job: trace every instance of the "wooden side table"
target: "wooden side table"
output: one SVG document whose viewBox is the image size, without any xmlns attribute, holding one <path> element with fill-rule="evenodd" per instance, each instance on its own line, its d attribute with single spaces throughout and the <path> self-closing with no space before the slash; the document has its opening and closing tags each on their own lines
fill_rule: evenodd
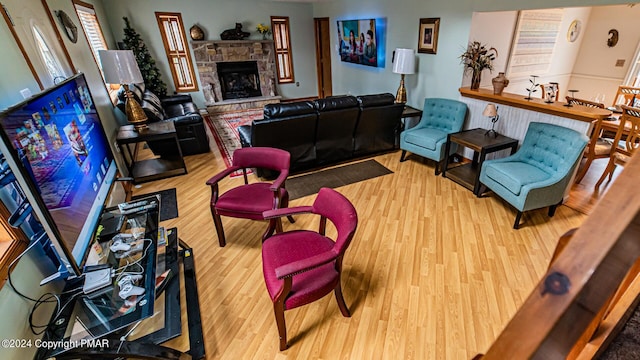
<svg viewBox="0 0 640 360">
<path fill-rule="evenodd" d="M 401 131 L 412 128 L 419 122 L 422 115 L 423 111 L 412 107 L 407 105 L 405 105 L 404 109 L 401 115 L 401 119 L 402 125 Z M 408 121 L 416 118 L 417 118 L 417 121 Z"/>
<path fill-rule="evenodd" d="M 179 143 L 174 124 L 172 121 L 162 121 L 160 122 L 150 123 L 146 129 L 138 132 L 134 130 L 133 125 L 127 125 L 120 127 L 116 137 L 116 141 L 122 154 L 130 176 L 135 180 L 132 181 L 136 184 L 179 175 L 187 174 L 187 170 Z M 175 155 L 141 160 L 137 160 L 138 152 L 138 148 L 137 143 L 162 140 L 173 139 L 175 143 Z"/>
<path fill-rule="evenodd" d="M 492 136 L 485 136 L 487 130 L 478 128 L 455 133 L 449 134 L 446 142 L 445 154 L 449 154 L 451 143 L 453 143 L 472 149 L 474 153 L 472 162 L 449 168 L 449 156 L 445 156 L 445 162 L 442 173 L 442 177 L 447 177 L 472 191 L 474 195 L 480 196 L 480 186 L 479 177 L 481 168 L 487 154 L 506 149 L 511 148 L 511 155 L 516 152 L 518 144 L 518 140 L 499 134 L 495 138 Z"/>
</svg>

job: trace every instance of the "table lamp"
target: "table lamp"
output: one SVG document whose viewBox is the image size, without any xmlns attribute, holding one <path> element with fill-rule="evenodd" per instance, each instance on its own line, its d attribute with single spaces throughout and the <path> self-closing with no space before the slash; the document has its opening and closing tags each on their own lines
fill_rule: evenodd
<svg viewBox="0 0 640 360">
<path fill-rule="evenodd" d="M 397 48 L 395 51 L 395 58 L 393 64 L 393 73 L 401 74 L 401 78 L 400 85 L 397 91 L 396 98 L 396 103 L 406 103 L 407 99 L 405 86 L 404 83 L 404 79 L 406 74 L 414 74 L 415 70 L 415 53 L 413 49 Z"/>
<path fill-rule="evenodd" d="M 495 124 L 499 119 L 499 116 L 497 112 L 498 107 L 494 104 L 492 103 L 488 103 L 483 112 L 483 116 L 491 118 L 492 126 L 491 130 L 489 130 L 485 132 L 485 136 L 492 136 L 495 138 L 497 137 L 498 133 L 494 130 Z"/>
<path fill-rule="evenodd" d="M 129 83 L 143 83 L 144 81 L 132 51 L 130 50 L 99 50 L 99 56 L 106 83 L 113 84 L 120 84 L 124 87 L 126 100 L 125 103 L 125 112 L 128 120 L 134 127 L 135 131 L 140 131 L 146 128 L 147 117 L 144 111 L 134 97 L 129 88 Z"/>
</svg>

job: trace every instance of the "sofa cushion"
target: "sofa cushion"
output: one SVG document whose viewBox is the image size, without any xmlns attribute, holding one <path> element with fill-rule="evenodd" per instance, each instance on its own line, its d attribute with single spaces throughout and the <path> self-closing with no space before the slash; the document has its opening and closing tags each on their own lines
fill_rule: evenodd
<svg viewBox="0 0 640 360">
<path fill-rule="evenodd" d="M 523 186 L 542 181 L 551 177 L 550 175 L 537 167 L 526 163 L 513 161 L 515 162 L 501 162 L 497 163 L 487 162 L 483 168 L 486 176 L 504 187 L 516 196 L 520 195 Z"/>
<path fill-rule="evenodd" d="M 435 151 L 438 143 L 446 139 L 448 133 L 440 129 L 436 129 L 428 127 L 422 128 L 413 128 L 406 131 L 404 138 L 405 142 L 434 151 Z"/>
<path fill-rule="evenodd" d="M 315 100 L 316 107 L 320 112 L 336 110 L 349 108 L 358 106 L 358 101 L 354 96 L 346 95 L 344 96 L 335 96 L 322 99 Z"/>
<path fill-rule="evenodd" d="M 395 98 L 392 94 L 388 93 L 381 94 L 367 95 L 358 96 L 357 99 L 361 107 L 366 107 L 385 106 L 390 105 L 395 103 Z"/>
<path fill-rule="evenodd" d="M 150 122 L 154 122 L 163 120 L 166 116 L 162 107 L 162 104 L 159 98 L 153 93 L 149 91 L 145 91 L 142 100 L 141 106 L 147 115 Z"/>
<path fill-rule="evenodd" d="M 268 104 L 264 106 L 264 118 L 267 119 L 287 117 L 299 115 L 312 114 L 316 112 L 316 109 L 313 102 L 309 101 L 302 101 L 300 102 L 286 103 Z"/>
</svg>

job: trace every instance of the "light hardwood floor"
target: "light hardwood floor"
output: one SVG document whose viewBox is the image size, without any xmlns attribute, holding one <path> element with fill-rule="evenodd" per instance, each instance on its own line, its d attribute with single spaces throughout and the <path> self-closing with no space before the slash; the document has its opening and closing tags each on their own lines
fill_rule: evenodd
<svg viewBox="0 0 640 360">
<path fill-rule="evenodd" d="M 548 218 L 546 209 L 525 213 L 521 230 L 512 230 L 515 212 L 509 205 L 494 197 L 477 198 L 469 191 L 448 179 L 434 175 L 433 165 L 413 156 L 401 164 L 399 152 L 375 156 L 377 160 L 395 173 L 336 189 L 354 202 L 359 218 L 358 230 L 344 260 L 343 287 L 345 299 L 353 314 L 351 318 L 342 317 L 332 294 L 315 303 L 285 312 L 289 339 L 289 350 L 278 352 L 278 335 L 271 303 L 264 284 L 261 265 L 260 239 L 267 223 L 227 218 L 223 218 L 227 240 L 226 248 L 219 247 L 208 205 L 210 192 L 204 181 L 225 167 L 216 148 L 211 153 L 187 157 L 188 175 L 148 183 L 135 190 L 134 195 L 177 187 L 179 217 L 162 223 L 167 227 L 178 226 L 179 236 L 194 248 L 207 359 L 468 359 L 487 350 L 544 273 L 559 236 L 571 228 L 579 226 L 587 216 L 566 206 L 559 207 L 554 218 Z M 319 220 L 309 215 L 298 216 L 295 224 L 284 223 L 285 229 L 316 228 Z M 291 201 L 290 206 L 311 204 L 315 195 Z M 188 345 L 184 336 L 167 344 L 184 349 Z M 239 183 L 241 178 L 224 181 L 222 188 Z"/>
</svg>

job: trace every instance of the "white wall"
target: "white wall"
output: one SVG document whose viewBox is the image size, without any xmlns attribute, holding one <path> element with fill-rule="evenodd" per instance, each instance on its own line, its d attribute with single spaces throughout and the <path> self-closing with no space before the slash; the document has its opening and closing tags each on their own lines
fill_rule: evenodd
<svg viewBox="0 0 640 360">
<path fill-rule="evenodd" d="M 592 99 L 599 94 L 605 94 L 605 105 L 611 105 L 618 86 L 622 83 L 631 64 L 637 47 L 640 41 L 640 6 L 630 7 L 626 5 L 617 5 L 619 6 L 594 7 L 589 18 L 589 26 L 584 29 L 584 39 L 575 64 L 569 87 L 581 90 L 576 96 L 581 98 Z M 607 46 L 608 33 L 610 29 L 617 29 L 619 33 L 619 41 L 617 45 L 611 48 Z M 617 59 L 625 60 L 624 66 L 620 67 L 615 66 Z"/>
<path fill-rule="evenodd" d="M 156 62 L 170 93 L 175 89 L 154 12 L 180 12 L 188 36 L 190 27 L 197 23 L 205 32 L 205 40 L 219 40 L 222 31 L 234 27 L 236 22 L 242 23 L 244 31 L 251 32 L 251 39 L 262 39 L 255 29 L 258 23 L 270 25 L 270 16 L 289 16 L 295 83 L 291 84 L 278 84 L 278 93 L 286 98 L 295 98 L 316 96 L 318 92 L 315 65 L 315 46 L 312 4 L 274 2 L 257 0 L 196 0 L 184 1 L 162 0 L 111 0 L 105 9 L 110 26 L 117 41 L 121 41 L 124 36 L 123 30 L 124 24 L 122 17 L 128 17 L 133 28 L 139 33 Z M 191 93 L 197 105 L 204 107 L 204 98 L 201 84 L 199 84 L 199 91 Z"/>
<path fill-rule="evenodd" d="M 474 13 L 470 33 L 470 41 L 476 40 L 498 49 L 499 55 L 494 64 L 493 74 L 484 70 L 481 86 L 492 90 L 491 78 L 497 75 L 497 71 L 506 71 L 511 46 L 515 32 L 517 21 L 518 11 L 509 12 L 492 12 Z M 552 57 L 551 64 L 547 73 L 543 74 L 531 74 L 538 75 L 537 83 L 559 82 L 560 91 L 560 99 L 563 100 L 569 85 L 569 80 L 582 43 L 584 38 L 584 30 L 574 43 L 567 41 L 566 32 L 572 21 L 578 18 L 582 23 L 583 29 L 588 27 L 588 23 L 590 8 L 565 8 Z M 529 77 L 514 78 L 507 72 L 507 76 L 510 81 L 509 86 L 503 91 L 516 94 L 529 95 L 526 89 L 530 87 Z M 463 78 L 463 86 L 470 86 L 470 75 Z M 495 24 L 501 24 L 503 31 L 495 31 Z M 541 97 L 541 91 L 539 90 L 531 96 Z M 508 29 L 512 29 L 511 33 Z"/>
</svg>

